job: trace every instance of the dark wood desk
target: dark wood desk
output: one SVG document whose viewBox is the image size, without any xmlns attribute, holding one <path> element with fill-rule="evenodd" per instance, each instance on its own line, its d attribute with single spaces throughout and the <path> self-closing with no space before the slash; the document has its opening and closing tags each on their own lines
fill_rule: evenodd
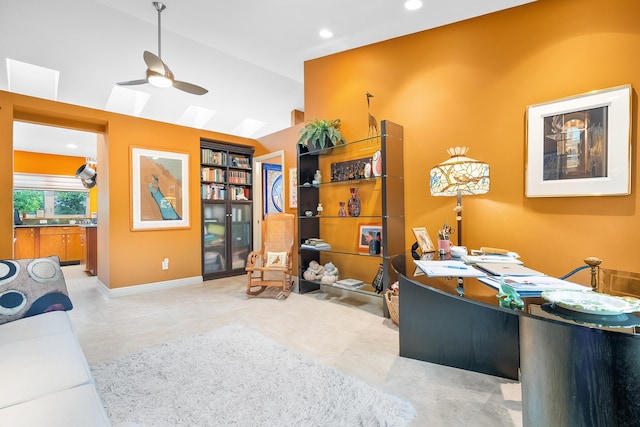
<svg viewBox="0 0 640 427">
<path fill-rule="evenodd" d="M 413 275 L 415 268 L 411 257 L 399 256 L 392 263 L 398 273 L 400 286 L 399 313 L 400 355 L 406 357 L 522 381 L 522 390 L 524 426 L 638 426 L 640 418 L 640 335 L 634 333 L 634 328 L 609 328 L 598 323 L 616 323 L 616 319 L 600 316 L 593 318 L 565 313 L 561 316 L 551 310 L 541 311 L 547 304 L 539 298 L 525 298 L 525 310 L 518 311 L 500 307 L 494 290 L 473 279 L 464 279 L 464 297 L 456 291 L 457 279 L 446 280 Z M 633 315 L 625 315 L 627 324 L 640 324 L 640 319 Z M 593 320 L 585 323 L 585 318 Z"/>
<path fill-rule="evenodd" d="M 488 304 L 472 299 L 459 297 L 455 292 L 456 282 L 451 283 L 452 294 L 437 288 L 447 286 L 442 283 L 435 283 L 431 286 L 409 279 L 403 275 L 399 275 L 400 292 L 399 297 L 400 355 L 406 357 L 517 380 L 519 376 L 518 316 L 510 310 L 502 309 L 498 307 L 488 309 Z M 491 297 L 496 299 L 494 291 Z M 472 280 L 466 279 L 467 285 Z"/>
</svg>

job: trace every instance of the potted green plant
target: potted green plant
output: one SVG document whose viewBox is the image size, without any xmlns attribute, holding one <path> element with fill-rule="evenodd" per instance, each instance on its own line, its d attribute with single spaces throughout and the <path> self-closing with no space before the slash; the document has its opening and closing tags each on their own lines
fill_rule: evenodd
<svg viewBox="0 0 640 427">
<path fill-rule="evenodd" d="M 337 145 L 346 143 L 345 139 L 339 131 L 340 123 L 340 119 L 328 120 L 321 120 L 315 119 L 307 124 L 300 130 L 298 144 L 310 150 L 308 151 L 321 151 Z"/>
</svg>

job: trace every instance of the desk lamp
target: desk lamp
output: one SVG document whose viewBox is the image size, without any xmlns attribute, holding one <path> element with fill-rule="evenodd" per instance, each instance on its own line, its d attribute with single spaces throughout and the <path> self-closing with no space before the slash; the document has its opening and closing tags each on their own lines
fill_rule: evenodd
<svg viewBox="0 0 640 427">
<path fill-rule="evenodd" d="M 431 195 L 436 196 L 457 196 L 457 204 L 455 209 L 457 224 L 457 242 L 458 246 L 462 246 L 462 195 L 474 195 L 487 193 L 490 188 L 489 165 L 483 162 L 466 157 L 468 147 L 454 147 L 447 150 L 451 158 L 433 167 L 430 172 L 430 185 Z"/>
</svg>

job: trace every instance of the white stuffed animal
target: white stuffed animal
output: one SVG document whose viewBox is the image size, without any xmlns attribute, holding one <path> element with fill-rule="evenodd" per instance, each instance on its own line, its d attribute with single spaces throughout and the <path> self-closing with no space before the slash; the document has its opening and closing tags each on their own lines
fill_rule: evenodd
<svg viewBox="0 0 640 427">
<path fill-rule="evenodd" d="M 325 268 L 313 259 L 309 265 L 308 269 L 303 273 L 303 277 L 307 280 L 315 280 L 320 279 L 323 275 Z"/>
<path fill-rule="evenodd" d="M 321 284 L 331 284 L 335 283 L 338 279 L 339 275 L 339 270 L 332 262 L 328 262 L 324 267 L 324 273 L 321 278 Z"/>
</svg>

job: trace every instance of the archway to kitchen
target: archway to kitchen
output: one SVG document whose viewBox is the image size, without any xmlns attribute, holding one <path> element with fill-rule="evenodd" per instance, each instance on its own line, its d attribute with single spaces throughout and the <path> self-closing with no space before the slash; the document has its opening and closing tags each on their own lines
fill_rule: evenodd
<svg viewBox="0 0 640 427">
<path fill-rule="evenodd" d="M 63 264 L 82 264 L 87 274 L 96 275 L 98 270 L 97 245 L 99 232 L 97 222 L 102 204 L 98 200 L 107 196 L 107 191 L 100 195 L 97 184 L 99 161 L 104 159 L 99 152 L 105 152 L 105 140 L 104 127 L 67 118 L 48 117 L 15 111 L 13 124 L 14 212 L 14 258 L 28 258 L 37 256 L 58 255 Z M 83 180 L 76 177 L 79 168 L 83 171 Z M 28 197 L 37 197 L 38 208 Z M 106 184 L 106 176 L 102 176 L 102 182 Z"/>
</svg>

